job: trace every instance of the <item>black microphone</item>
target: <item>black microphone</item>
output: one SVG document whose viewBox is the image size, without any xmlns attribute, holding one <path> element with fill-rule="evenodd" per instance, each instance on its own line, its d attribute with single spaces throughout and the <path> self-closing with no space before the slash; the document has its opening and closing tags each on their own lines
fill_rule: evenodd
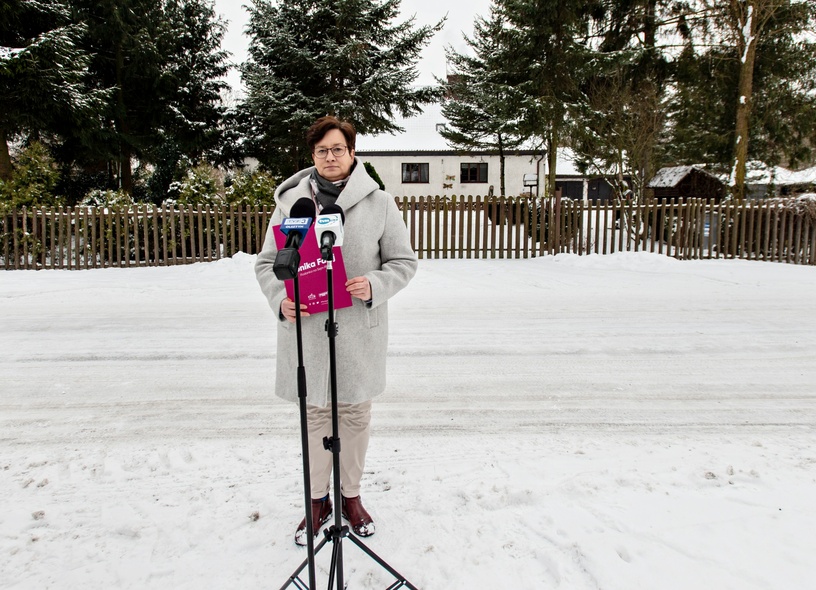
<svg viewBox="0 0 816 590">
<path fill-rule="evenodd" d="M 303 197 L 295 202 L 290 211 L 288 218 L 284 219 L 279 230 L 287 236 L 285 248 L 291 248 L 298 249 L 302 243 L 305 236 L 314 219 L 315 213 L 315 206 L 313 201 L 309 198 Z"/>
<path fill-rule="evenodd" d="M 328 261 L 333 260 L 332 247 L 343 245 L 343 225 L 345 220 L 345 216 L 342 208 L 335 204 L 330 204 L 322 209 L 317 218 L 315 229 L 316 238 L 320 247 L 323 260 Z"/>
<path fill-rule="evenodd" d="M 300 262 L 300 255 L 298 251 L 312 223 L 315 212 L 315 205 L 311 199 L 304 197 L 295 202 L 290 211 L 290 216 L 284 219 L 280 227 L 280 231 L 287 236 L 285 247 L 279 250 L 273 264 L 273 272 L 279 280 L 288 280 L 296 278 Z"/>
</svg>

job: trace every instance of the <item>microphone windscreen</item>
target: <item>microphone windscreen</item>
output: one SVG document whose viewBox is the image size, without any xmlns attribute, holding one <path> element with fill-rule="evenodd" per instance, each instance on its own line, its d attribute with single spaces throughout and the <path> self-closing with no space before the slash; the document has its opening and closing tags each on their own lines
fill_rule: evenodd
<svg viewBox="0 0 816 590">
<path fill-rule="evenodd" d="M 310 218 L 313 220 L 315 216 L 315 206 L 313 201 L 308 198 L 304 197 L 297 200 L 292 207 L 290 211 L 289 217 L 296 218 Z"/>
<path fill-rule="evenodd" d="M 345 223 L 345 215 L 343 209 L 339 205 L 333 204 L 329 204 L 320 211 L 320 215 L 340 214 L 342 222 Z"/>
</svg>

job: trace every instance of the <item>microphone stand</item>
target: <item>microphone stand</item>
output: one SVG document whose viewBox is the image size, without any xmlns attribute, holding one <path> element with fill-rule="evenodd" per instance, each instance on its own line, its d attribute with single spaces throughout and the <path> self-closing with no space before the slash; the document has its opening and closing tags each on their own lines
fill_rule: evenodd
<svg viewBox="0 0 816 590">
<path fill-rule="evenodd" d="M 295 260 L 293 277 L 290 269 L 278 269 L 280 273 L 279 279 L 284 280 L 292 277 L 294 285 L 295 315 L 298 366 L 297 371 L 297 381 L 299 404 L 302 454 L 307 543 L 307 558 L 284 587 L 288 586 L 305 566 L 308 566 L 309 586 L 304 586 L 302 581 L 298 579 L 300 589 L 316 590 L 316 577 L 314 560 L 316 552 L 314 542 L 314 529 L 312 517 L 311 492 L 308 431 L 306 404 L 307 394 L 306 376 L 303 360 L 302 329 L 300 303 L 300 289 L 297 269 L 299 265 L 299 255 L 296 250 L 293 256 Z"/>
<path fill-rule="evenodd" d="M 345 590 L 343 564 L 342 540 L 347 538 L 395 578 L 395 582 L 386 589 L 395 590 L 403 587 L 413 590 L 419 590 L 375 553 L 350 531 L 348 526 L 343 526 L 341 520 L 342 502 L 340 472 L 340 450 L 339 425 L 337 395 L 336 356 L 335 339 L 338 331 L 335 319 L 333 277 L 333 254 L 324 252 L 323 257 L 326 263 L 328 298 L 328 318 L 325 325 L 329 340 L 330 381 L 332 412 L 332 436 L 323 439 L 324 448 L 333 453 L 334 524 L 324 531 L 324 537 L 315 549 L 315 555 L 329 542 L 333 543 L 328 585 L 328 589 L 331 590 L 336 576 L 336 590 Z M 303 583 L 297 576 L 307 564 L 308 557 L 295 572 L 287 584 L 282 587 L 283 590 L 293 583 L 300 589 L 304 588 Z"/>
</svg>

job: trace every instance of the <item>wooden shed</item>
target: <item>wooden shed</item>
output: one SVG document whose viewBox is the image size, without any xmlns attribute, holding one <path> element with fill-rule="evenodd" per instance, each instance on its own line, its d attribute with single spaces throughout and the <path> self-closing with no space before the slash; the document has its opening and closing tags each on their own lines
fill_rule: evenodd
<svg viewBox="0 0 816 590">
<path fill-rule="evenodd" d="M 654 199 L 677 199 L 684 201 L 690 198 L 702 198 L 719 202 L 726 196 L 727 187 L 719 178 L 699 167 L 692 165 L 661 168 L 652 180 L 646 186 L 653 191 Z"/>
</svg>

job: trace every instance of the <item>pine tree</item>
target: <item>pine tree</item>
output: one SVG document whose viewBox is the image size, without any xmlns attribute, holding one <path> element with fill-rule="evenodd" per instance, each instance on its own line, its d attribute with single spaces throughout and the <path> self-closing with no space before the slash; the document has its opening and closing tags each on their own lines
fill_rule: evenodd
<svg viewBox="0 0 816 590">
<path fill-rule="evenodd" d="M 413 19 L 393 25 L 399 10 L 399 0 L 337 0 L 333 2 L 318 0 L 293 0 L 275 3 L 268 0 L 252 0 L 248 30 L 251 37 L 250 56 L 241 69 L 247 95 L 243 105 L 243 114 L 249 143 L 255 155 L 275 173 L 288 174 L 306 165 L 308 156 L 303 140 L 306 129 L 317 117 L 330 114 L 352 121 L 361 133 L 374 134 L 401 130 L 393 121 L 396 115 L 409 116 L 419 113 L 422 105 L 438 100 L 438 89 L 412 87 L 417 77 L 416 62 L 423 47 L 441 25 L 416 27 Z"/>
<path fill-rule="evenodd" d="M 453 71 L 442 84 L 447 98 L 443 103 L 442 112 L 451 125 L 440 133 L 455 150 L 497 150 L 500 158 L 500 195 L 506 195 L 505 176 L 505 151 L 517 148 L 522 141 L 516 120 L 514 104 L 515 88 L 511 85 L 500 61 L 501 51 L 500 41 L 504 25 L 503 19 L 492 5 L 489 19 L 477 17 L 474 26 L 474 36 L 464 40 L 473 53 L 459 53 L 450 47 L 446 49 L 447 60 Z"/>
<path fill-rule="evenodd" d="M 84 31 L 83 25 L 72 22 L 70 8 L 63 2 L 55 0 L 47 3 L 8 0 L 0 13 L 0 179 L 10 179 L 12 171 L 8 142 L 18 136 L 36 138 L 62 124 L 78 124 L 79 120 L 91 116 L 101 104 L 106 92 L 89 92 L 87 85 L 89 56 L 78 47 L 78 40 Z"/>
</svg>

